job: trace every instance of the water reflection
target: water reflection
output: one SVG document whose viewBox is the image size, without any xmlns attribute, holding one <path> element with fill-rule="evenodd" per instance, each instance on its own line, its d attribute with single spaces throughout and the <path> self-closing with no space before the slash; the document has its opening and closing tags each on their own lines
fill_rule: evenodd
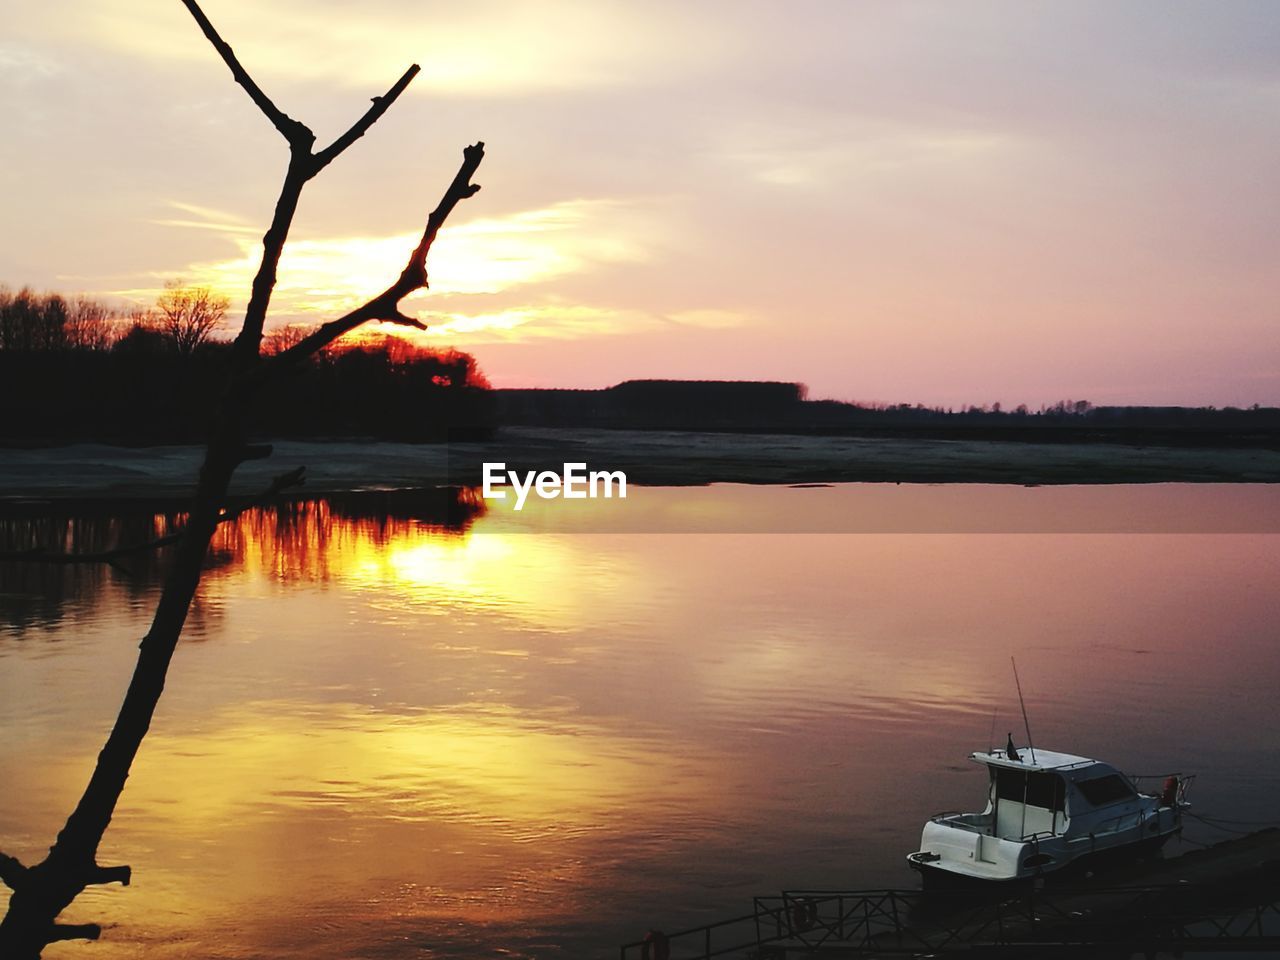
<svg viewBox="0 0 1280 960">
<path fill-rule="evenodd" d="M 983 778 L 963 757 L 988 743 L 994 706 L 1000 733 L 1018 722 L 1007 657 L 1017 653 L 1039 743 L 1109 759 L 1139 774 L 1195 768 L 1199 809 L 1238 819 L 1265 819 L 1280 781 L 1280 739 L 1270 718 L 1280 668 L 1272 646 L 1280 599 L 1274 535 L 753 535 L 533 534 L 461 497 L 443 517 L 419 504 L 314 500 L 245 515 L 219 532 L 219 566 L 202 584 L 199 620 L 179 650 L 160 712 L 107 838 L 104 861 L 133 863 L 135 886 L 91 893 L 70 920 L 116 919 L 94 956 L 342 956 L 606 956 L 654 922 L 677 926 L 742 909 L 753 894 L 782 888 L 910 885 L 902 859 L 928 813 L 973 802 Z M 119 702 L 154 595 L 155 579 L 92 568 L 5 582 L 5 594 L 26 596 L 0 629 L 0 783 L 0 838 L 28 858 L 48 844 L 76 797 Z M 97 545 L 169 527 L 169 513 L 70 522 L 68 517 L 6 521 L 8 542 L 65 542 L 68 530 Z M 662 514 L 715 514 L 718 489 L 646 491 Z M 812 491 L 760 488 L 732 494 L 775 516 Z"/>
<path fill-rule="evenodd" d="M 348 545 L 366 545 L 375 550 L 412 532 L 462 535 L 485 510 L 484 502 L 472 489 L 443 489 L 375 491 L 282 501 L 278 506 L 248 511 L 220 527 L 210 547 L 207 566 L 211 571 L 231 564 L 257 575 L 282 579 L 325 580 L 330 576 L 330 556 L 344 557 Z M 0 505 L 0 552 L 95 553 L 154 541 L 181 531 L 186 518 L 178 503 L 157 506 L 134 501 L 106 502 L 87 501 L 66 503 L 20 502 Z M 0 560 L 0 620 L 21 628 L 52 624 L 76 610 L 88 611 L 103 588 L 111 585 L 141 600 L 150 596 L 162 578 L 171 550 L 163 549 L 132 552 L 102 564 L 42 564 Z"/>
<path fill-rule="evenodd" d="M 22 628 L 58 622 L 69 605 L 85 604 L 87 609 L 106 583 L 114 582 L 127 587 L 132 583 L 135 596 L 146 596 L 160 559 L 150 551 L 130 563 L 137 576 L 123 577 L 124 564 L 54 565 L 0 561 L 0 620 Z M 123 543 L 148 542 L 172 532 L 175 518 L 144 509 L 109 513 L 66 511 L 46 512 L 46 507 L 8 507 L 0 517 L 0 551 L 99 552 Z"/>
</svg>

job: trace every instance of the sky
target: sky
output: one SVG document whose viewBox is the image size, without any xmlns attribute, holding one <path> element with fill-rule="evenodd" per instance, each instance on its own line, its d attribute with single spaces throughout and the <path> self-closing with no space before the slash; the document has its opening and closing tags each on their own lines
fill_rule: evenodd
<svg viewBox="0 0 1280 960">
<path fill-rule="evenodd" d="M 205 0 L 202 7 L 267 94 L 326 142 L 345 128 L 414 61 L 423 72 L 380 122 L 306 189 L 281 269 L 270 325 L 320 322 L 366 299 L 393 281 L 470 142 L 486 141 L 480 193 L 460 206 L 431 253 L 432 290 L 403 304 L 432 327 L 422 340 L 471 352 L 494 385 L 600 387 L 634 377 L 804 381 L 815 398 L 950 405 L 1048 402 L 1280 405 L 1280 3 L 1075 0 L 546 1 L 441 3 L 418 0 Z M 6 0 L 0 19 L 0 282 L 145 305 L 170 278 L 215 285 L 241 310 L 288 155 L 284 142 L 236 84 L 179 0 Z"/>
</svg>

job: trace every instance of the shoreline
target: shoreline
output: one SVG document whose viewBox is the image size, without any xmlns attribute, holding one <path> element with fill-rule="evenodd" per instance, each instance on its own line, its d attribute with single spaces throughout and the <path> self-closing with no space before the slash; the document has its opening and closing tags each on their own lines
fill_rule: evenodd
<svg viewBox="0 0 1280 960">
<path fill-rule="evenodd" d="M 895 439 L 769 434 L 698 433 L 556 428 L 505 428 L 493 441 L 444 444 L 411 444 L 382 441 L 274 441 L 272 457 L 242 464 L 232 488 L 233 495 L 255 495 L 283 470 L 306 466 L 305 495 L 452 485 L 479 486 L 484 462 L 501 462 L 515 470 L 560 470 L 565 462 L 585 462 L 590 469 L 624 470 L 630 483 L 643 486 L 697 486 L 715 483 L 788 485 L 834 483 L 1003 484 L 1024 485 L 1179 483 L 1280 483 L 1280 451 L 1256 448 L 1203 448 L 954 440 Z M 7 500 L 138 499 L 184 496 L 192 489 L 203 452 L 203 446 L 129 447 L 79 444 L 0 451 L 0 498 Z"/>
</svg>

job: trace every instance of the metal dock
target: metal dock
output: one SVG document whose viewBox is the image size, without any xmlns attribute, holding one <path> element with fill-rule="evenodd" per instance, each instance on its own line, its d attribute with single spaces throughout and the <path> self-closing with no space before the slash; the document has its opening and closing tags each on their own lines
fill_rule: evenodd
<svg viewBox="0 0 1280 960">
<path fill-rule="evenodd" d="M 1133 953 L 1273 952 L 1280 957 L 1280 830 L 1271 829 L 1165 860 L 1107 875 L 1104 886 L 1031 886 L 1003 899 L 913 890 L 833 891 L 791 891 L 754 898 L 751 913 L 667 935 L 654 930 L 644 939 L 621 946 L 621 960 L 702 960 L 731 956 L 761 960 L 790 960 L 801 957 L 836 958 L 967 955 L 973 956 L 1038 957 L 1106 950 L 1126 957 Z"/>
</svg>

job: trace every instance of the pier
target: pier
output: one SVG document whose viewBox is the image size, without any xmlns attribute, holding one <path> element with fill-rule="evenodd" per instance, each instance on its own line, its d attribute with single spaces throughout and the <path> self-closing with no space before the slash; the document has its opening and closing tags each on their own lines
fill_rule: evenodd
<svg viewBox="0 0 1280 960">
<path fill-rule="evenodd" d="M 1119 956 L 1219 952 L 1280 952 L 1280 830 L 1269 829 L 1171 858 L 1133 866 L 1077 886 L 1031 884 L 1007 896 L 976 897 L 973 893 L 939 893 L 916 890 L 831 891 L 801 890 L 754 898 L 751 913 L 671 934 L 653 931 L 644 939 L 621 946 L 621 960 L 706 960 L 723 957 L 781 960 L 815 956 L 832 960 L 906 956 L 987 955 L 1037 957 L 1107 951 Z"/>
</svg>

